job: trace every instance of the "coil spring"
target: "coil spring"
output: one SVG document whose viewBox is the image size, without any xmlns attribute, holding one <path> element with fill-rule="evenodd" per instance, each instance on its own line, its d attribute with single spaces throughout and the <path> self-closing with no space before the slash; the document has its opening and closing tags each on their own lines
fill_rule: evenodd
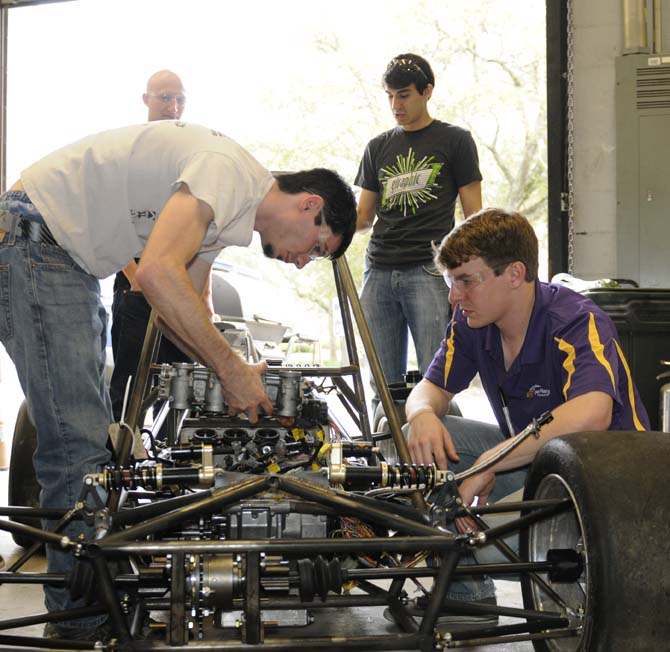
<svg viewBox="0 0 670 652">
<path fill-rule="evenodd" d="M 153 466 L 130 468 L 106 466 L 104 476 L 105 487 L 109 490 L 119 491 L 123 489 L 135 489 L 139 487 L 154 488 L 158 486 L 157 471 L 157 467 Z"/>
<path fill-rule="evenodd" d="M 437 473 L 435 465 L 423 466 L 425 465 L 403 464 L 388 465 L 388 477 L 386 486 L 398 488 L 421 489 L 431 489 L 435 486 Z"/>
</svg>

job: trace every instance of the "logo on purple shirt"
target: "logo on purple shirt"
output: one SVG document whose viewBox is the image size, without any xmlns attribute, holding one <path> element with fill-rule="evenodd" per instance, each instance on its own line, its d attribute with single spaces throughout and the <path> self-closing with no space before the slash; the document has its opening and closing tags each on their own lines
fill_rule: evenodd
<svg viewBox="0 0 670 652">
<path fill-rule="evenodd" d="M 543 388 L 539 385 L 535 384 L 529 388 L 526 394 L 526 398 L 546 397 L 550 396 L 551 393 L 549 389 Z"/>
</svg>

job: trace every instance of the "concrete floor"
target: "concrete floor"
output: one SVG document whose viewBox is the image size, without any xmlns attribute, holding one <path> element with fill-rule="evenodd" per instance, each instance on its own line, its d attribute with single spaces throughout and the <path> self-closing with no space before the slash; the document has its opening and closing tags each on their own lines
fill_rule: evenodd
<svg viewBox="0 0 670 652">
<path fill-rule="evenodd" d="M 324 624 L 322 619 L 316 619 L 323 624 L 300 629 L 299 636 L 323 635 L 370 634 L 382 634 L 398 632 L 397 628 L 383 619 L 380 608 L 364 608 L 355 610 L 351 609 L 341 610 L 336 621 L 327 618 L 328 622 Z M 0 620 L 21 616 L 40 613 L 44 610 L 41 586 L 35 585 L 6 585 L 0 585 Z M 513 582 L 497 582 L 498 602 L 507 606 L 522 606 L 518 585 Z M 16 559 L 22 550 L 14 544 L 10 534 L 0 530 L 0 551 L 6 566 Z M 474 652 L 492 651 L 509 652 L 532 652 L 532 645 L 527 642 L 522 643 L 510 643 L 494 646 L 468 648 Z M 32 559 L 23 570 L 30 572 L 41 572 L 46 568 L 43 556 Z M 43 625 L 37 625 L 17 630 L 6 631 L 29 636 L 41 636 Z M 0 471 L 0 504 L 6 505 L 7 471 Z M 0 646 L 0 650 L 14 650 L 27 648 L 7 648 Z M 512 623 L 514 620 L 502 618 L 501 623 Z M 318 627 L 319 631 L 309 632 L 312 627 Z"/>
</svg>

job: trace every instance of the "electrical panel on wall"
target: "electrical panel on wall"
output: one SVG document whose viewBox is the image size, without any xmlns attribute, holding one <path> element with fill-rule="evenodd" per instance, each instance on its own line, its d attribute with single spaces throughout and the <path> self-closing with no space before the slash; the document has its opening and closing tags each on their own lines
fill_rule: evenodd
<svg viewBox="0 0 670 652">
<path fill-rule="evenodd" d="M 670 53 L 664 54 L 631 54 L 619 57 L 616 63 L 617 185 L 617 267 L 619 277 L 634 279 L 643 287 L 670 287 Z"/>
</svg>

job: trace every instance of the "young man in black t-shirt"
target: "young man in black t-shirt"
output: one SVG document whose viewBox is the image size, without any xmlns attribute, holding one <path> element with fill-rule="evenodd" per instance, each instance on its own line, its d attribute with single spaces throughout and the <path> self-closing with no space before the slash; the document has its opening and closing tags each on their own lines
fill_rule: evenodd
<svg viewBox="0 0 670 652">
<path fill-rule="evenodd" d="M 455 202 L 459 197 L 465 217 L 481 209 L 481 175 L 479 170 L 477 148 L 469 132 L 461 128 L 432 118 L 427 108 L 436 81 L 427 60 L 413 53 L 404 53 L 391 60 L 383 77 L 384 88 L 397 126 L 371 140 L 366 147 L 355 182 L 362 188 L 358 205 L 357 232 L 363 232 L 374 227 L 367 250 L 361 300 L 387 383 L 400 382 L 407 366 L 408 331 L 412 336 L 420 369 L 425 372 L 439 346 L 448 321 L 448 289 L 433 263 L 432 242 L 439 243 L 454 225 Z"/>
</svg>

